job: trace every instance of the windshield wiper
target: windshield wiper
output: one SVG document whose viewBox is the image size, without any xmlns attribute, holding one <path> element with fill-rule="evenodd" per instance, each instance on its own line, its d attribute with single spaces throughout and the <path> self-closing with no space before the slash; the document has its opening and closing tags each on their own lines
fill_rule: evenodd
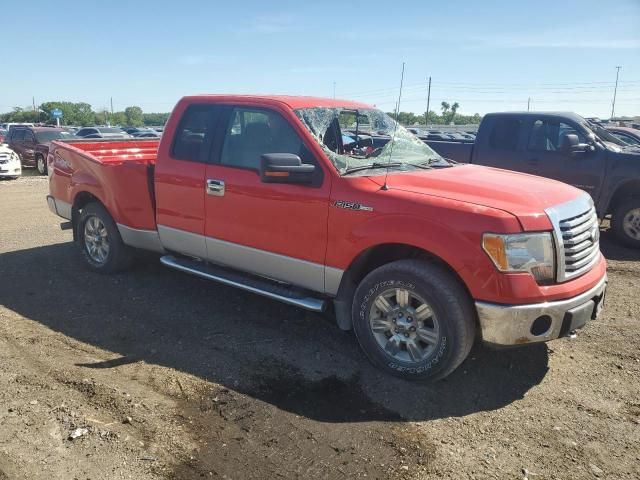
<svg viewBox="0 0 640 480">
<path fill-rule="evenodd" d="M 378 162 L 374 162 L 366 165 L 357 166 L 346 169 L 343 174 L 344 175 L 360 171 L 371 169 L 375 169 L 391 167 L 398 167 L 404 164 L 400 162 L 392 162 L 384 163 Z"/>
<path fill-rule="evenodd" d="M 425 166 L 431 168 L 447 167 L 457 163 L 459 163 L 455 161 L 444 157 L 432 157 L 434 158 L 430 158 L 424 162 L 423 162 L 418 165 Z M 442 160 L 443 160 L 448 163 L 444 165 L 440 164 L 437 164 Z"/>
</svg>

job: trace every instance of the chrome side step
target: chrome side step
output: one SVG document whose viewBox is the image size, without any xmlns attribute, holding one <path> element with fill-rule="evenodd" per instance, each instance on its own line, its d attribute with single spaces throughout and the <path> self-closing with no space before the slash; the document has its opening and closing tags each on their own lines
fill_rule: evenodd
<svg viewBox="0 0 640 480">
<path fill-rule="evenodd" d="M 261 279 L 247 276 L 221 268 L 187 259 L 179 258 L 169 255 L 160 257 L 161 263 L 168 267 L 221 283 L 226 285 L 235 287 L 292 305 L 316 312 L 325 311 L 326 301 L 322 299 L 311 297 L 302 292 L 296 291 L 265 279 Z"/>
</svg>

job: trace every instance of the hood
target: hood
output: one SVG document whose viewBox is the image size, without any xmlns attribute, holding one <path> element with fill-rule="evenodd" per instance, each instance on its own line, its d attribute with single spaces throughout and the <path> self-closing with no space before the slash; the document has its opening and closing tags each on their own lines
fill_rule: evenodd
<svg viewBox="0 0 640 480">
<path fill-rule="evenodd" d="M 544 209 L 570 201 L 584 193 L 572 186 L 551 179 L 495 168 L 465 164 L 453 167 L 397 174 L 390 173 L 388 180 L 388 189 L 441 197 L 502 210 L 512 214 L 518 218 L 524 230 L 545 230 L 551 227 Z M 376 182 L 382 182 L 382 177 L 375 177 Z"/>
</svg>

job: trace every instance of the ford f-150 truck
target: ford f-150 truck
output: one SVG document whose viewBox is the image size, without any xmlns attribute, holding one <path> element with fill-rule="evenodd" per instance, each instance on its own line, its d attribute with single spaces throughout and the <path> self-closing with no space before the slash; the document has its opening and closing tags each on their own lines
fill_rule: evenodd
<svg viewBox="0 0 640 480">
<path fill-rule="evenodd" d="M 331 308 L 341 329 L 353 329 L 368 359 L 391 374 L 410 379 L 442 378 L 454 370 L 467 356 L 476 337 L 492 345 L 517 345 L 541 342 L 568 335 L 599 314 L 607 285 L 606 262 L 599 250 L 599 227 L 592 199 L 584 192 L 554 180 L 491 168 L 450 163 L 378 109 L 360 103 L 310 97 L 205 95 L 182 98 L 172 112 L 161 140 L 53 141 L 48 158 L 50 190 L 49 209 L 66 220 L 88 268 L 105 274 L 130 267 L 135 248 L 158 252 L 163 265 L 317 312 Z M 342 126 L 363 122 L 394 138 L 379 148 L 362 148 L 357 134 L 349 144 L 343 143 Z"/>
<path fill-rule="evenodd" d="M 640 148 L 626 144 L 602 126 L 588 121 L 574 113 L 544 112 L 509 112 L 487 114 L 482 120 L 475 143 L 427 141 L 430 146 L 440 154 L 455 161 L 502 168 L 548 177 L 570 184 L 588 192 L 593 198 L 599 219 L 611 215 L 612 229 L 620 241 L 631 247 L 640 248 Z"/>
</svg>

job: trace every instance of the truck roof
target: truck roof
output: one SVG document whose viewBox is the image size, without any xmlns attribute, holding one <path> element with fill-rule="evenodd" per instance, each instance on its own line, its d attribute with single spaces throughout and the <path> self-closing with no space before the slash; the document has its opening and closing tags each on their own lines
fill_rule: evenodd
<svg viewBox="0 0 640 480">
<path fill-rule="evenodd" d="M 249 95 L 227 94 L 201 94 L 199 95 L 187 96 L 182 99 L 193 103 L 194 102 L 205 100 L 223 103 L 227 102 L 250 101 L 254 101 L 262 103 L 278 103 L 283 104 L 292 109 L 322 107 L 336 108 L 341 107 L 367 109 L 373 108 L 371 105 L 347 100 L 307 96 L 267 95 Z"/>
<path fill-rule="evenodd" d="M 497 112 L 489 113 L 485 114 L 485 117 L 494 116 L 510 115 L 515 116 L 538 116 L 543 115 L 549 117 L 570 118 L 576 121 L 580 121 L 584 118 L 574 112 L 545 111 L 508 111 L 506 112 Z"/>
</svg>

